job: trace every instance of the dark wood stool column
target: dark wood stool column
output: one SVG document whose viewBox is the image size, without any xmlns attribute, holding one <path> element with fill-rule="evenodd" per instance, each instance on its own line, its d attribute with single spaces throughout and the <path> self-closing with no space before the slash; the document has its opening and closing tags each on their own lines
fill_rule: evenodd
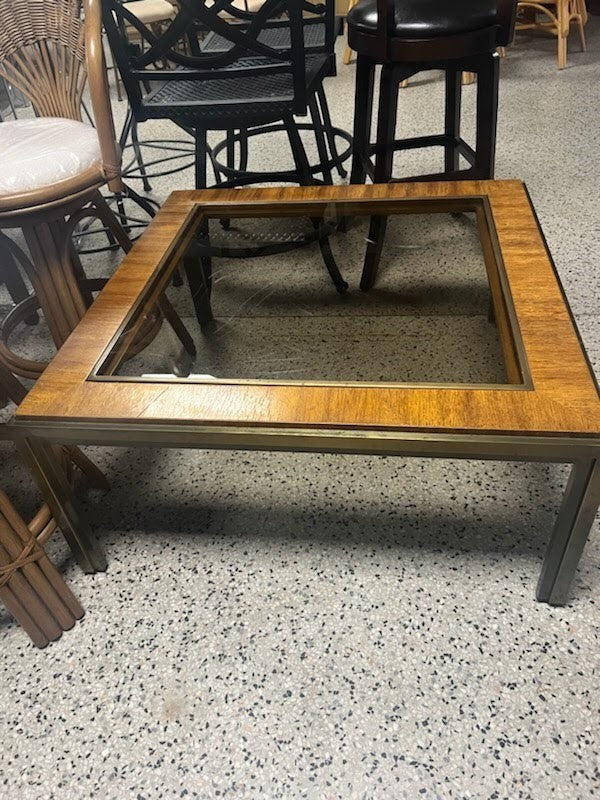
<svg viewBox="0 0 600 800">
<path fill-rule="evenodd" d="M 406 177 L 401 180 L 493 179 L 498 99 L 498 59 L 495 49 L 510 42 L 514 31 L 516 0 L 457 0 L 451 4 L 441 0 L 361 0 L 348 14 L 349 44 L 358 53 L 354 129 L 354 152 L 351 176 L 351 183 L 363 183 L 368 177 L 378 184 L 392 181 L 393 155 L 395 151 L 437 146 L 444 147 L 444 171 L 437 173 Z M 443 134 L 397 139 L 395 133 L 399 83 L 425 70 L 443 70 L 446 77 L 445 126 Z M 460 137 L 462 72 L 472 72 L 478 76 L 477 98 L 476 141 L 474 149 Z M 386 224 L 385 217 L 372 218 L 360 288 L 366 291 L 373 287 L 382 250 Z M 376 142 L 372 145 L 370 135 L 375 68 L 381 64 Z M 461 155 L 468 163 L 467 169 L 459 169 Z"/>
</svg>

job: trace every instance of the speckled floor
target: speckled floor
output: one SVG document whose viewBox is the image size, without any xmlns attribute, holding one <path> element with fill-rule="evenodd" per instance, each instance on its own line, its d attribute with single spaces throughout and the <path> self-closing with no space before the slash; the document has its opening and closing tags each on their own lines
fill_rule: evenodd
<svg viewBox="0 0 600 800">
<path fill-rule="evenodd" d="M 352 800 L 407 798 L 586 800 L 600 792 L 598 744 L 600 548 L 596 530 L 584 552 L 568 606 L 558 609 L 534 603 L 534 586 L 567 471 L 541 465 L 297 455 L 96 449 L 93 454 L 114 485 L 108 496 L 80 490 L 111 564 L 105 574 L 89 577 L 79 572 L 58 536 L 49 549 L 88 612 L 82 622 L 45 651 L 38 651 L 6 616 L 1 616 L 0 777 L 2 796 L 26 800 L 42 798 L 181 798 Z M 521 37 L 502 65 L 497 175 L 527 181 L 592 360 L 600 362 L 598 252 L 600 246 L 597 118 L 600 96 L 600 20 L 592 18 L 588 27 L 589 53 L 572 52 L 565 72 L 555 71 L 553 41 Z M 402 130 L 426 132 L 440 126 L 442 89 L 440 80 L 422 80 L 401 93 Z M 30 480 L 9 446 L 2 442 L 1 484 L 25 511 L 36 503 Z M 347 129 L 351 125 L 353 67 L 342 67 L 328 86 L 334 120 Z M 189 172 L 157 183 L 157 197 L 191 182 Z M 281 149 L 266 140 L 258 159 L 272 159 Z M 429 154 L 417 155 L 413 170 L 430 169 Z M 44 348 L 42 333 L 30 330 L 29 347 Z M 465 114 L 473 107 L 474 87 L 466 88 Z"/>
</svg>

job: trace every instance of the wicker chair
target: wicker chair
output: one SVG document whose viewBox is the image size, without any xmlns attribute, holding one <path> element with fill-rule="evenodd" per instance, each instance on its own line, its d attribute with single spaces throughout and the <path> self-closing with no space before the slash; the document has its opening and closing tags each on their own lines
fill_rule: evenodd
<svg viewBox="0 0 600 800">
<path fill-rule="evenodd" d="M 35 380 L 45 367 L 45 363 L 26 359 L 12 352 L 8 343 L 14 328 L 40 306 L 56 347 L 60 347 L 83 315 L 92 300 L 92 292 L 102 287 L 104 280 L 87 280 L 72 244 L 72 233 L 78 223 L 87 218 L 98 218 L 124 249 L 130 246 L 129 239 L 98 190 L 107 183 L 114 192 L 124 191 L 120 176 L 120 154 L 115 139 L 102 46 L 100 15 L 89 13 L 83 26 L 81 0 L 4 0 L 0 5 L 0 76 L 21 91 L 32 104 L 36 118 L 7 121 L 0 125 L 0 149 L 4 155 L 0 167 L 0 261 L 10 266 L 14 259 L 28 276 L 35 294 L 15 306 L 0 325 L 0 356 L 13 373 Z M 82 94 L 88 81 L 96 128 L 82 121 Z M 26 255 L 1 229 L 21 228 L 30 254 Z"/>
<path fill-rule="evenodd" d="M 0 169 L 0 261 L 16 260 L 29 278 L 35 294 L 15 306 L 0 324 L 0 357 L 14 374 L 35 380 L 46 366 L 46 362 L 34 361 L 11 352 L 8 339 L 17 325 L 41 307 L 55 345 L 60 347 L 93 302 L 92 292 L 102 289 L 106 278 L 87 279 L 72 242 L 73 229 L 84 219 L 98 218 L 124 252 L 131 248 L 131 240 L 99 191 L 105 183 L 119 199 L 131 195 L 139 205 L 139 197 L 123 184 L 120 175 L 120 151 L 117 147 L 107 85 L 99 7 L 86 0 L 85 24 L 81 18 L 82 0 L 4 0 L 0 6 L 0 75 L 23 92 L 38 115 L 33 119 L 20 119 L 0 124 L 0 145 L 4 158 Z M 142 329 L 129 354 L 134 355 L 152 339 L 166 317 L 188 353 L 195 354 L 193 341 L 164 295 Z M 96 128 L 82 121 L 82 94 L 88 81 Z M 20 227 L 30 252 L 28 257 L 1 229 Z"/>
</svg>

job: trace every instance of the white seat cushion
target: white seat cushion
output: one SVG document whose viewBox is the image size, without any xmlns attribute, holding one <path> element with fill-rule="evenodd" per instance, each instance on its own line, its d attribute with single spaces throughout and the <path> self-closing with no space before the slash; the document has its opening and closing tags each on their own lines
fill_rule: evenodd
<svg viewBox="0 0 600 800">
<path fill-rule="evenodd" d="M 235 8 L 244 11 L 254 13 L 258 12 L 266 0 L 232 0 L 231 5 Z M 225 8 L 222 13 L 222 17 L 228 17 L 227 11 Z M 213 5 L 213 1 L 206 4 L 209 6 Z"/>
<path fill-rule="evenodd" d="M 101 155 L 97 132 L 91 125 L 69 119 L 40 117 L 32 119 L 19 119 L 0 123 L 0 197 L 15 195 L 37 190 L 76 176 L 96 164 L 101 170 Z"/>
<path fill-rule="evenodd" d="M 124 3 L 124 7 L 138 18 L 143 24 L 150 24 L 173 18 L 176 12 L 172 4 L 166 0 L 133 0 L 130 2 Z"/>
<path fill-rule="evenodd" d="M 264 3 L 264 0 L 233 0 L 232 5 L 236 8 L 241 10 L 250 12 L 255 13 L 260 10 L 260 9 Z"/>
</svg>

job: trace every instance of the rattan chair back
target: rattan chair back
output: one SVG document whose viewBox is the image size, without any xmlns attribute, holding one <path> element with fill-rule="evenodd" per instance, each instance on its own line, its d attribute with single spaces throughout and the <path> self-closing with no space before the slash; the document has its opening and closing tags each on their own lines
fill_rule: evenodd
<svg viewBox="0 0 600 800">
<path fill-rule="evenodd" d="M 81 103 L 86 77 L 84 28 L 80 17 L 81 7 L 79 0 L 4 0 L 0 5 L 0 74 L 29 99 L 38 115 L 61 117 L 81 120 Z"/>
<path fill-rule="evenodd" d="M 22 92 L 29 100 L 38 116 L 59 117 L 81 121 L 83 93 L 88 79 L 93 113 L 101 147 L 104 172 L 108 180 L 120 175 L 120 155 L 116 145 L 101 38 L 101 16 L 86 2 L 86 20 L 84 25 L 81 0 L 3 0 L 0 4 L 0 76 Z"/>
</svg>

